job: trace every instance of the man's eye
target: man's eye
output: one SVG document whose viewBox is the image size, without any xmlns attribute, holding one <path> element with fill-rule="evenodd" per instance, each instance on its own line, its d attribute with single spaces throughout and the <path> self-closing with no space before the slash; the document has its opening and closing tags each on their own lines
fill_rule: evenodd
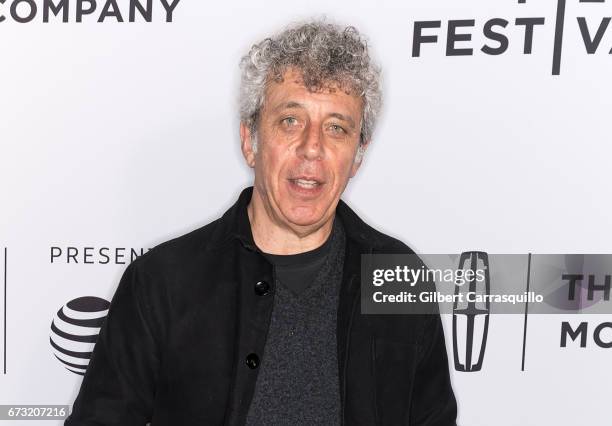
<svg viewBox="0 0 612 426">
<path fill-rule="evenodd" d="M 339 125 L 335 124 L 333 124 L 329 126 L 330 130 L 335 133 L 346 133 L 345 129 Z"/>
<path fill-rule="evenodd" d="M 282 121 L 285 125 L 289 126 L 293 126 L 297 124 L 297 119 L 294 117 L 287 117 L 282 120 Z"/>
</svg>

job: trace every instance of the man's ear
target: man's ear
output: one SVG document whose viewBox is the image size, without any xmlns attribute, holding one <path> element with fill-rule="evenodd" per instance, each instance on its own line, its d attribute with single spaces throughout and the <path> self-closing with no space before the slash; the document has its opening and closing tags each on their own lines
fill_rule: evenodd
<svg viewBox="0 0 612 426">
<path fill-rule="evenodd" d="M 361 165 L 366 150 L 369 145 L 370 141 L 366 141 L 362 142 L 364 143 L 360 143 L 357 149 L 354 161 L 352 165 L 351 171 L 350 174 L 350 178 L 354 177 L 358 170 Z"/>
<path fill-rule="evenodd" d="M 255 166 L 255 156 L 256 152 L 253 148 L 254 135 L 252 135 L 249 126 L 245 123 L 241 121 L 240 124 L 240 130 L 241 148 L 242 152 L 247 164 L 252 168 Z"/>
</svg>

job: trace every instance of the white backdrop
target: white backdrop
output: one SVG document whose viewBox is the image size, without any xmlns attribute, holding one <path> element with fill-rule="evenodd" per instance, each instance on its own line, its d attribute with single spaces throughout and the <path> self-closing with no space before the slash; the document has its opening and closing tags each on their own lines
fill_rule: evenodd
<svg viewBox="0 0 612 426">
<path fill-rule="evenodd" d="M 591 4 L 568 0 L 565 8 L 563 44 L 559 75 L 552 75 L 553 51 L 558 6 L 565 0 L 529 1 L 444 0 L 436 1 L 272 1 L 178 2 L 169 23 L 160 1 L 153 1 L 152 22 L 128 22 L 128 1 L 118 1 L 125 23 L 111 17 L 96 23 L 105 2 L 100 0 L 96 11 L 76 23 L 75 0 L 69 0 L 68 23 L 53 15 L 43 23 L 42 0 L 32 21 L 20 24 L 11 15 L 12 0 L 6 0 L 0 11 L 0 107 L 0 250 L 6 250 L 6 318 L 5 374 L 0 374 L 0 404 L 72 404 L 81 379 L 56 360 L 48 340 L 54 314 L 70 300 L 87 295 L 110 300 L 125 265 L 113 258 L 106 264 L 98 249 L 125 250 L 147 248 L 209 222 L 225 211 L 252 177 L 239 152 L 237 108 L 238 60 L 251 44 L 292 21 L 325 14 L 337 22 L 353 24 L 366 34 L 384 71 L 385 111 L 361 170 L 343 197 L 370 224 L 405 241 L 420 253 L 455 253 L 475 249 L 495 253 L 608 253 L 612 234 L 609 127 L 611 106 L 612 26 L 603 30 L 597 52 L 588 55 L 577 18 L 584 17 L 592 40 L 604 17 L 612 14 L 612 0 Z M 525 371 L 521 371 L 523 316 L 497 316 L 492 321 L 483 371 L 471 373 L 452 372 L 461 426 L 609 425 L 605 412 L 612 381 L 609 351 L 593 345 L 560 347 L 560 316 L 530 316 Z M 458 28 L 456 33 L 472 33 L 471 40 L 457 42 L 456 48 L 473 47 L 473 56 L 446 56 L 448 20 L 475 19 L 475 26 Z M 508 37 L 508 48 L 502 55 L 487 55 L 479 49 L 500 44 L 484 38 L 483 26 L 490 18 L 504 18 L 508 27 L 495 29 Z M 420 57 L 412 57 L 414 21 L 441 21 L 440 28 L 423 30 L 423 34 L 438 36 L 437 43 L 422 43 Z M 545 23 L 534 27 L 532 54 L 523 54 L 525 27 L 514 25 L 518 17 L 544 17 Z M 589 321 L 590 329 L 611 317 L 568 318 L 571 322 Z M 23 1 L 14 9 L 22 18 L 31 12 Z M 78 251 L 76 258 L 66 258 L 70 246 Z M 51 260 L 52 246 L 64 254 Z"/>
</svg>

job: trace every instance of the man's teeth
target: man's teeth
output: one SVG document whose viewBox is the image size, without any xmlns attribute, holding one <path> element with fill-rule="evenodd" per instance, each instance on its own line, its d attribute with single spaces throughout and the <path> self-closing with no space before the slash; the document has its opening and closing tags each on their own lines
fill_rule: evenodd
<svg viewBox="0 0 612 426">
<path fill-rule="evenodd" d="M 294 181 L 298 186 L 306 188 L 313 188 L 318 185 L 318 182 L 314 180 L 296 179 Z"/>
</svg>

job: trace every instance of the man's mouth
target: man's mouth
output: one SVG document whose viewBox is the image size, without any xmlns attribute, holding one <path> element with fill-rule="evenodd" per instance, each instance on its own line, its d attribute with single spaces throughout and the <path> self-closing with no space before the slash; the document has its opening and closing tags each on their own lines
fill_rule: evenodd
<svg viewBox="0 0 612 426">
<path fill-rule="evenodd" d="M 305 175 L 293 177 L 288 179 L 290 189 L 296 194 L 298 194 L 302 197 L 306 197 L 309 198 L 319 196 L 321 193 L 325 184 L 325 181 L 317 177 L 311 176 L 306 176 Z"/>
<path fill-rule="evenodd" d="M 297 178 L 295 179 L 290 179 L 291 182 L 298 186 L 302 188 L 309 189 L 315 188 L 323 184 L 322 183 L 322 182 L 318 180 L 314 179 L 301 178 Z"/>
</svg>

